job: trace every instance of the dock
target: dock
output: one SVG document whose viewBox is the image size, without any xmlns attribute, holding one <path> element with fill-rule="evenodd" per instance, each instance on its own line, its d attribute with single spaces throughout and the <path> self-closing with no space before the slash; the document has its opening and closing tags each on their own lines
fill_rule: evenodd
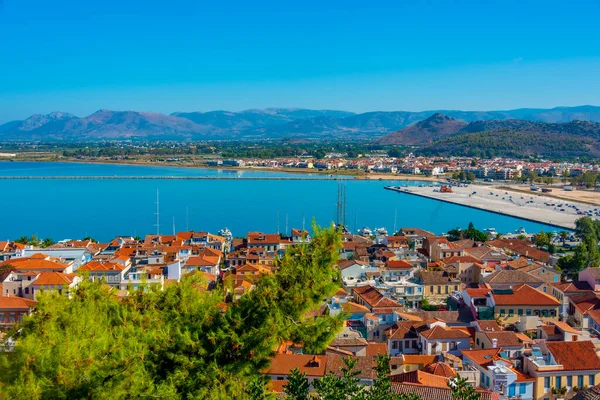
<svg viewBox="0 0 600 400">
<path fill-rule="evenodd" d="M 575 221 L 581 216 L 563 212 L 555 211 L 537 203 L 532 205 L 526 204 L 521 205 L 514 201 L 510 200 L 499 200 L 502 198 L 480 195 L 473 195 L 474 191 L 485 191 L 489 192 L 490 188 L 485 188 L 474 186 L 469 188 L 453 187 L 454 193 L 445 193 L 438 191 L 434 191 L 434 188 L 429 186 L 419 187 L 406 187 L 386 186 L 385 189 L 397 192 L 431 199 L 480 210 L 494 213 L 552 226 L 561 229 L 571 230 L 575 228 Z M 505 193 L 505 190 L 500 191 L 496 188 L 491 188 L 497 192 Z M 512 194 L 517 195 L 514 191 Z"/>
</svg>

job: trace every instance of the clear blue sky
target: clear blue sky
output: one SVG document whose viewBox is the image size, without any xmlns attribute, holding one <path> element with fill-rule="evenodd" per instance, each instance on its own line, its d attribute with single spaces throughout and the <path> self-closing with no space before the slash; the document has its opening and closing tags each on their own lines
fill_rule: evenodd
<svg viewBox="0 0 600 400">
<path fill-rule="evenodd" d="M 101 108 L 166 112 L 223 109 L 236 110 L 274 106 L 341 109 L 361 112 L 370 110 L 497 109 L 589 104 L 600 105 L 600 0 L 504 0 L 467 0 L 278 1 L 88 0 L 0 0 L 0 122 L 27 117 L 33 113 L 61 110 L 85 116 Z"/>
</svg>

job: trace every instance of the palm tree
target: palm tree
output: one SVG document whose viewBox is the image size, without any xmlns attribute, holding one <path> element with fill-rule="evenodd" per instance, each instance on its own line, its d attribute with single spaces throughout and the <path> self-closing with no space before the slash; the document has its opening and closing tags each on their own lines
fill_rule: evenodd
<svg viewBox="0 0 600 400">
<path fill-rule="evenodd" d="M 564 231 L 559 232 L 559 237 L 561 238 L 563 247 L 564 247 L 567 239 L 569 235 L 569 233 L 563 230 Z"/>
</svg>

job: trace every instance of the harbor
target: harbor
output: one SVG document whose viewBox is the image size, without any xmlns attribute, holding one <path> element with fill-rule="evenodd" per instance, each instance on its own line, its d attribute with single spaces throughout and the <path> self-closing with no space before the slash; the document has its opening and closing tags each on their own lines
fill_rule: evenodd
<svg viewBox="0 0 600 400">
<path fill-rule="evenodd" d="M 522 193 L 512 192 L 494 187 L 470 186 L 454 186 L 448 189 L 444 186 L 421 185 L 408 187 L 386 186 L 385 189 L 407 194 L 454 204 L 527 220 L 541 223 L 562 229 L 574 229 L 576 220 L 583 215 L 593 216 L 596 209 L 591 206 L 573 202 L 565 203 L 557 202 L 557 199 L 535 194 L 527 195 Z"/>
</svg>

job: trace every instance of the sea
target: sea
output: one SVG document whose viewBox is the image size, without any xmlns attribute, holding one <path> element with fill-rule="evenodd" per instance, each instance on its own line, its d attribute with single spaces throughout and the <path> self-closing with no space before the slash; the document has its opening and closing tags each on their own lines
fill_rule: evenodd
<svg viewBox="0 0 600 400">
<path fill-rule="evenodd" d="M 557 230 L 548 225 L 383 189 L 387 186 L 429 184 L 415 181 L 357 180 L 326 180 L 336 175 L 303 174 L 258 170 L 238 170 L 111 164 L 95 164 L 48 162 L 0 162 L 0 175 L 14 178 L 0 180 L 0 241 L 34 235 L 55 240 L 74 239 L 90 236 L 102 242 L 125 235 L 142 237 L 147 234 L 168 234 L 188 230 L 216 232 L 227 227 L 235 237 L 244 236 L 250 231 L 289 233 L 292 228 L 304 228 L 310 230 L 313 222 L 323 227 L 337 220 L 339 204 L 344 204 L 346 227 L 355 232 L 363 227 L 387 229 L 389 233 L 402 227 L 417 227 L 440 234 L 457 227 L 466 228 L 471 221 L 479 229 L 493 228 L 500 233 L 511 233 L 522 227 L 529 233 Z M 165 179 L 95 179 L 99 177 L 207 177 L 232 179 L 175 180 Z M 84 179 L 24 179 L 24 177 L 91 177 Z M 339 196 L 340 185 L 345 185 L 345 196 Z M 282 177 L 298 180 L 263 180 Z"/>
</svg>

